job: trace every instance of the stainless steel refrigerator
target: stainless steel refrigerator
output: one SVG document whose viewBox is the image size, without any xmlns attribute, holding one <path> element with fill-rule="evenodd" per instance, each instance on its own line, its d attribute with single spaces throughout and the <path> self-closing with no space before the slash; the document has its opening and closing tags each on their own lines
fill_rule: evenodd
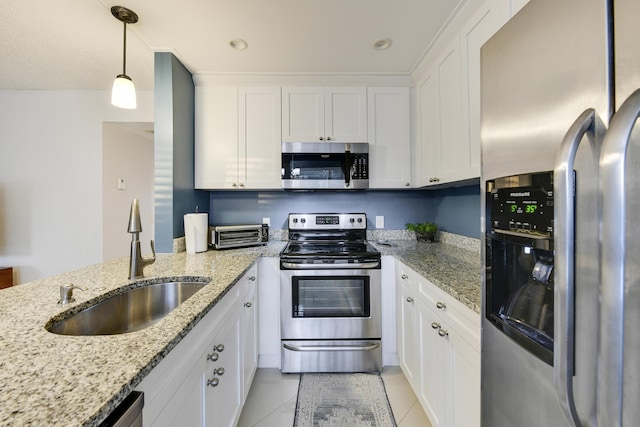
<svg viewBox="0 0 640 427">
<path fill-rule="evenodd" d="M 536 426 L 640 426 L 640 125 L 637 121 L 640 109 L 640 31 L 640 0 L 533 0 L 484 45 L 481 52 L 482 140 L 482 257 L 484 262 L 482 316 L 482 425 L 487 427 Z"/>
</svg>

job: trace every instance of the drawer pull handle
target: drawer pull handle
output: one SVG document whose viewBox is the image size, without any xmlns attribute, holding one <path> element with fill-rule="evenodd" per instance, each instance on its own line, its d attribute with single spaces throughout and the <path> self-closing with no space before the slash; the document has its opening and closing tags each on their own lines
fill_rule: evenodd
<svg viewBox="0 0 640 427">
<path fill-rule="evenodd" d="M 440 329 L 441 327 L 441 325 L 439 323 L 435 322 L 434 321 L 431 325 L 432 328 L 435 329 Z"/>
<path fill-rule="evenodd" d="M 223 344 L 219 344 L 214 346 L 214 350 L 218 351 L 216 352 L 220 352 L 224 351 L 224 347 L 225 348 Z"/>
<path fill-rule="evenodd" d="M 256 277 L 254 276 L 252 276 L 250 277 L 249 278 L 250 281 L 255 281 L 256 279 Z"/>
<path fill-rule="evenodd" d="M 222 367 L 218 368 L 213 370 L 213 375 L 217 375 L 221 376 L 224 375 L 225 371 L 226 370 Z"/>
<path fill-rule="evenodd" d="M 251 302 L 247 302 L 243 305 L 247 308 L 250 308 L 252 306 Z"/>
<path fill-rule="evenodd" d="M 412 303 L 414 302 L 414 298 L 412 297 L 407 297 L 406 300 L 407 302 Z"/>
<path fill-rule="evenodd" d="M 444 337 L 448 335 L 448 331 L 446 330 L 444 330 L 440 328 L 438 331 L 438 335 L 442 337 Z"/>
<path fill-rule="evenodd" d="M 404 281 L 405 280 L 409 277 L 405 274 L 402 274 L 401 277 Z"/>
<path fill-rule="evenodd" d="M 437 308 L 440 309 L 445 309 L 446 307 L 446 303 L 442 302 L 437 302 L 436 305 Z"/>
<path fill-rule="evenodd" d="M 211 354 L 210 353 L 207 357 L 207 360 L 214 362 L 216 362 L 219 358 L 219 354 L 215 352 Z"/>
<path fill-rule="evenodd" d="M 212 378 L 207 381 L 207 386 L 216 387 L 217 387 L 219 383 L 219 379 L 217 378 Z"/>
</svg>

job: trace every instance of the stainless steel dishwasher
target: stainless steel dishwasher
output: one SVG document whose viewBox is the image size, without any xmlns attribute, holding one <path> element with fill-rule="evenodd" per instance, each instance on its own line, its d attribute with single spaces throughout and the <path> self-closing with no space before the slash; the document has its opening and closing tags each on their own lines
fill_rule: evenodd
<svg viewBox="0 0 640 427">
<path fill-rule="evenodd" d="M 141 392 L 133 391 L 100 425 L 100 427 L 142 427 L 142 412 L 144 404 L 144 394 Z"/>
</svg>

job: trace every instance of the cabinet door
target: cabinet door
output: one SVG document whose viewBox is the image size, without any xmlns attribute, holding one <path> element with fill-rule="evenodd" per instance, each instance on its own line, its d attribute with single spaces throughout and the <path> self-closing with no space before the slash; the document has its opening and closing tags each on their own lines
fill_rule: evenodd
<svg viewBox="0 0 640 427">
<path fill-rule="evenodd" d="M 464 127 L 468 132 L 467 137 L 469 144 L 468 158 L 459 158 L 460 163 L 468 168 L 466 173 L 461 173 L 460 178 L 471 178 L 480 176 L 480 112 L 481 108 L 480 89 L 480 50 L 483 44 L 509 20 L 510 11 L 507 3 L 501 0 L 486 2 L 470 20 L 468 24 L 461 30 L 463 59 L 462 68 L 466 70 L 463 88 L 463 99 L 468 102 L 463 105 L 465 118 Z"/>
<path fill-rule="evenodd" d="M 418 396 L 425 411 L 433 427 L 441 427 L 446 426 L 446 405 L 449 395 L 445 393 L 445 384 L 447 380 L 447 364 L 446 353 L 448 344 L 446 335 L 441 337 L 440 333 L 444 334 L 447 329 L 443 322 L 435 311 L 422 301 L 417 300 L 417 316 L 418 320 L 420 373 L 419 390 Z"/>
<path fill-rule="evenodd" d="M 324 88 L 320 87 L 282 87 L 282 140 L 285 142 L 312 142 L 324 140 Z"/>
<path fill-rule="evenodd" d="M 462 105 L 462 83 L 459 38 L 449 45 L 437 66 L 439 87 L 440 123 L 440 182 L 449 182 L 468 177 L 468 166 L 470 154 L 468 133 L 463 131 L 464 125 Z"/>
<path fill-rule="evenodd" d="M 324 134 L 325 140 L 332 142 L 367 142 L 367 92 L 365 87 L 332 87 L 330 88 L 325 88 L 325 100 L 324 104 L 325 112 Z"/>
<path fill-rule="evenodd" d="M 238 91 L 237 87 L 207 87 L 197 86 L 195 90 L 196 115 L 195 120 L 195 189 L 212 189 L 235 188 L 238 184 Z"/>
<path fill-rule="evenodd" d="M 243 345 L 242 349 L 243 361 L 243 389 L 242 396 L 243 403 L 249 392 L 250 388 L 258 363 L 258 343 L 257 324 L 258 318 L 257 314 L 258 306 L 257 293 L 256 289 L 257 285 L 253 280 L 249 285 L 249 291 L 241 301 L 243 305 L 242 310 L 242 333 Z"/>
<path fill-rule="evenodd" d="M 368 133 L 371 169 L 370 188 L 411 188 L 410 105 L 410 93 L 408 87 L 372 87 L 367 90 L 368 118 Z"/>
<path fill-rule="evenodd" d="M 216 337 L 212 343 L 211 352 L 218 355 L 215 361 L 207 360 L 203 382 L 205 388 L 204 397 L 205 425 L 209 427 L 220 426 L 233 426 L 239 417 L 242 404 L 241 390 L 242 386 L 240 358 L 240 317 L 236 315 L 231 319 L 226 320 L 226 325 Z"/>
<path fill-rule="evenodd" d="M 480 427 L 481 390 L 480 375 L 481 370 L 480 361 L 480 353 L 470 345 L 456 333 L 451 333 L 448 338 L 450 343 L 449 350 L 449 358 L 451 377 L 447 386 L 452 388 L 447 393 L 452 407 L 447 410 L 450 420 L 447 426 L 456 427 Z"/>
<path fill-rule="evenodd" d="M 415 286 L 411 286 L 410 277 L 399 268 L 401 280 L 399 280 L 397 309 L 398 321 L 398 355 L 401 367 L 408 381 L 415 390 L 419 380 L 417 371 L 418 361 L 418 333 L 416 326 Z"/>
<path fill-rule="evenodd" d="M 159 413 L 155 419 L 151 420 L 144 419 L 144 426 L 163 427 L 172 427 L 177 425 L 188 426 L 203 426 L 203 380 L 206 358 L 203 356 L 195 363 L 171 398 Z"/>
<path fill-rule="evenodd" d="M 238 149 L 239 173 L 239 187 L 244 188 L 281 189 L 281 92 L 279 87 L 240 87 L 238 99 L 239 142 Z"/>
<path fill-rule="evenodd" d="M 419 85 L 418 90 L 419 101 L 418 110 L 420 125 L 420 134 L 418 142 L 418 149 L 417 162 L 414 166 L 416 171 L 416 183 L 417 187 L 431 185 L 438 183 L 440 172 L 440 115 L 438 81 L 438 76 L 434 67 L 425 77 Z"/>
</svg>

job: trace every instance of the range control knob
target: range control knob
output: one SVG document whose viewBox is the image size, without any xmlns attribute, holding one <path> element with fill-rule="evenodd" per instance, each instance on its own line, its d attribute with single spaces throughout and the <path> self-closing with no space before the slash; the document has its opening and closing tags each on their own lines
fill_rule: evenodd
<svg viewBox="0 0 640 427">
<path fill-rule="evenodd" d="M 351 218 L 349 219 L 350 223 L 354 223 L 355 221 L 355 219 L 353 218 Z"/>
<path fill-rule="evenodd" d="M 362 223 L 363 222 L 362 218 L 358 218 L 357 221 L 358 223 Z"/>
<path fill-rule="evenodd" d="M 306 223 L 306 219 L 305 218 L 301 218 L 300 222 L 301 220 L 301 223 Z"/>
<path fill-rule="evenodd" d="M 297 223 L 298 222 L 298 218 L 293 218 L 293 223 Z"/>
</svg>

